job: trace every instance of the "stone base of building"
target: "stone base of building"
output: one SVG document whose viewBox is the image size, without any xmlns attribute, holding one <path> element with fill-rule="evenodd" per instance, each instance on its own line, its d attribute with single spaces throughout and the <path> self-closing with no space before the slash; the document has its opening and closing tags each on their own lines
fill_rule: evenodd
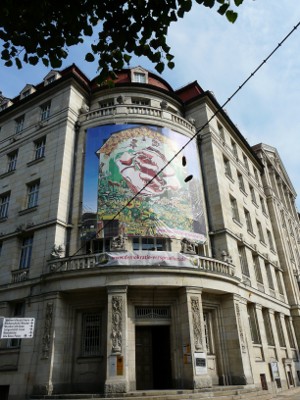
<svg viewBox="0 0 300 400">
<path fill-rule="evenodd" d="M 199 376 L 195 377 L 194 382 L 194 389 L 197 389 L 208 388 L 212 387 L 212 381 L 211 377 L 207 374 L 206 374 Z"/>
</svg>

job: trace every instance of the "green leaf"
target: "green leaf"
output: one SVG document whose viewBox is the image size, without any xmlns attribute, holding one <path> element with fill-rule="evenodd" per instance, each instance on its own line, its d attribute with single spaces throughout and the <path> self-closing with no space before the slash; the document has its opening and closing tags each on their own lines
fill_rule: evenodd
<svg viewBox="0 0 300 400">
<path fill-rule="evenodd" d="M 85 60 L 89 62 L 91 62 L 95 61 L 95 58 L 93 54 L 91 53 L 87 53 L 85 56 Z"/>
<path fill-rule="evenodd" d="M 165 63 L 161 62 L 159 63 L 155 66 L 155 69 L 160 73 L 162 73 L 164 69 L 164 64 Z"/>
<path fill-rule="evenodd" d="M 224 15 L 228 9 L 229 8 L 229 4 L 223 4 L 223 5 L 219 7 L 218 12 L 219 14 Z"/>
<path fill-rule="evenodd" d="M 234 0 L 234 2 L 236 6 L 240 6 L 243 2 L 243 0 Z"/>
<path fill-rule="evenodd" d="M 231 10 L 229 10 L 226 12 L 226 16 L 229 22 L 234 23 L 236 20 L 238 16 L 239 15 L 235 12 Z"/>
<path fill-rule="evenodd" d="M 5 62 L 4 65 L 8 67 L 11 67 L 13 64 L 12 60 L 9 60 Z"/>
<path fill-rule="evenodd" d="M 22 69 L 22 64 L 19 58 L 16 58 L 15 61 L 18 69 Z"/>
<path fill-rule="evenodd" d="M 28 62 L 32 65 L 36 65 L 38 63 L 39 59 L 40 58 L 36 56 L 32 56 L 28 58 Z"/>
</svg>

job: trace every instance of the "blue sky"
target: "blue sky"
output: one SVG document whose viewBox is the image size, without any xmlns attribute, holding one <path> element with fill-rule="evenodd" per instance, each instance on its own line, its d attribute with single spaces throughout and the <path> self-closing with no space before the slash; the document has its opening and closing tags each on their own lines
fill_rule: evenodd
<svg viewBox="0 0 300 400">
<path fill-rule="evenodd" d="M 166 69 L 161 76 L 175 89 L 195 80 L 206 90 L 213 91 L 220 104 L 224 103 L 238 87 L 300 20 L 300 0 L 244 0 L 244 4 L 239 9 L 239 17 L 235 24 L 231 24 L 214 11 L 195 4 L 191 12 L 182 20 L 172 25 L 169 31 L 168 42 L 175 56 L 175 68 L 171 70 Z M 276 53 L 233 99 L 226 107 L 228 114 L 251 145 L 263 142 L 277 148 L 295 189 L 298 194 L 297 204 L 300 211 L 300 54 L 300 26 Z M 26 66 L 21 70 L 4 67 L 0 60 L 0 89 L 6 97 L 15 97 L 27 83 L 38 84 L 50 70 L 41 65 Z M 80 46 L 69 49 L 69 58 L 63 63 L 63 68 L 75 63 L 91 79 L 97 75 L 97 64 L 84 62 L 84 53 L 89 50 L 90 39 Z M 143 58 L 134 58 L 130 66 L 140 65 L 155 72 L 153 65 Z"/>
</svg>

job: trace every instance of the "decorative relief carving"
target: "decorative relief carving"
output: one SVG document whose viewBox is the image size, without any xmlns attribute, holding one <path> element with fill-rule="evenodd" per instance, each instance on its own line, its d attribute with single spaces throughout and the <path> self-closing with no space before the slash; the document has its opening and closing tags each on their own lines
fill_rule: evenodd
<svg viewBox="0 0 300 400">
<path fill-rule="evenodd" d="M 122 235 L 118 235 L 120 236 L 113 237 L 111 241 L 111 246 L 110 250 L 113 251 L 124 251 L 125 249 L 125 242 L 126 238 Z"/>
<path fill-rule="evenodd" d="M 42 341 L 42 358 L 45 359 L 49 358 L 49 355 L 51 343 L 51 332 L 53 316 L 53 303 L 51 302 L 52 303 L 47 303 L 44 327 L 44 331 Z"/>
<path fill-rule="evenodd" d="M 244 334 L 243 332 L 241 318 L 239 304 L 236 303 L 235 308 L 236 306 L 236 313 L 238 326 L 239 332 L 240 340 L 242 351 L 243 352 L 245 353 L 246 352 L 246 348 Z"/>
<path fill-rule="evenodd" d="M 123 306 L 122 297 L 120 296 L 113 296 L 112 299 L 112 331 L 111 335 L 112 341 L 112 352 L 115 353 L 120 353 L 122 350 L 122 312 Z"/>
<path fill-rule="evenodd" d="M 203 351 L 203 345 L 202 336 L 201 323 L 200 312 L 199 299 L 196 297 L 191 297 L 192 320 L 193 326 L 194 342 L 195 350 L 198 351 Z"/>
</svg>

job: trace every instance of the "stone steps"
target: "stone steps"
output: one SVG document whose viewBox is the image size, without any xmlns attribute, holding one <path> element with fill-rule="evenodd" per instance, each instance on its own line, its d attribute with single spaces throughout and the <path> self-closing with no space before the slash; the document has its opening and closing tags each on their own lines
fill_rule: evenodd
<svg viewBox="0 0 300 400">
<path fill-rule="evenodd" d="M 227 387 L 217 387 L 209 389 L 191 390 L 160 390 L 138 391 L 121 394 L 117 394 L 108 398 L 114 400 L 126 400 L 130 399 L 137 400 L 199 400 L 203 399 L 212 400 L 235 400 L 239 399 L 250 400 L 254 400 L 259 398 L 259 400 L 268 400 L 273 398 L 273 395 L 267 391 L 249 387 L 225 386 Z M 95 394 L 81 394 L 78 393 L 74 394 L 59 394 L 51 395 L 31 396 L 31 400 L 85 400 L 89 399 L 98 400 L 103 399 L 105 395 Z"/>
</svg>

